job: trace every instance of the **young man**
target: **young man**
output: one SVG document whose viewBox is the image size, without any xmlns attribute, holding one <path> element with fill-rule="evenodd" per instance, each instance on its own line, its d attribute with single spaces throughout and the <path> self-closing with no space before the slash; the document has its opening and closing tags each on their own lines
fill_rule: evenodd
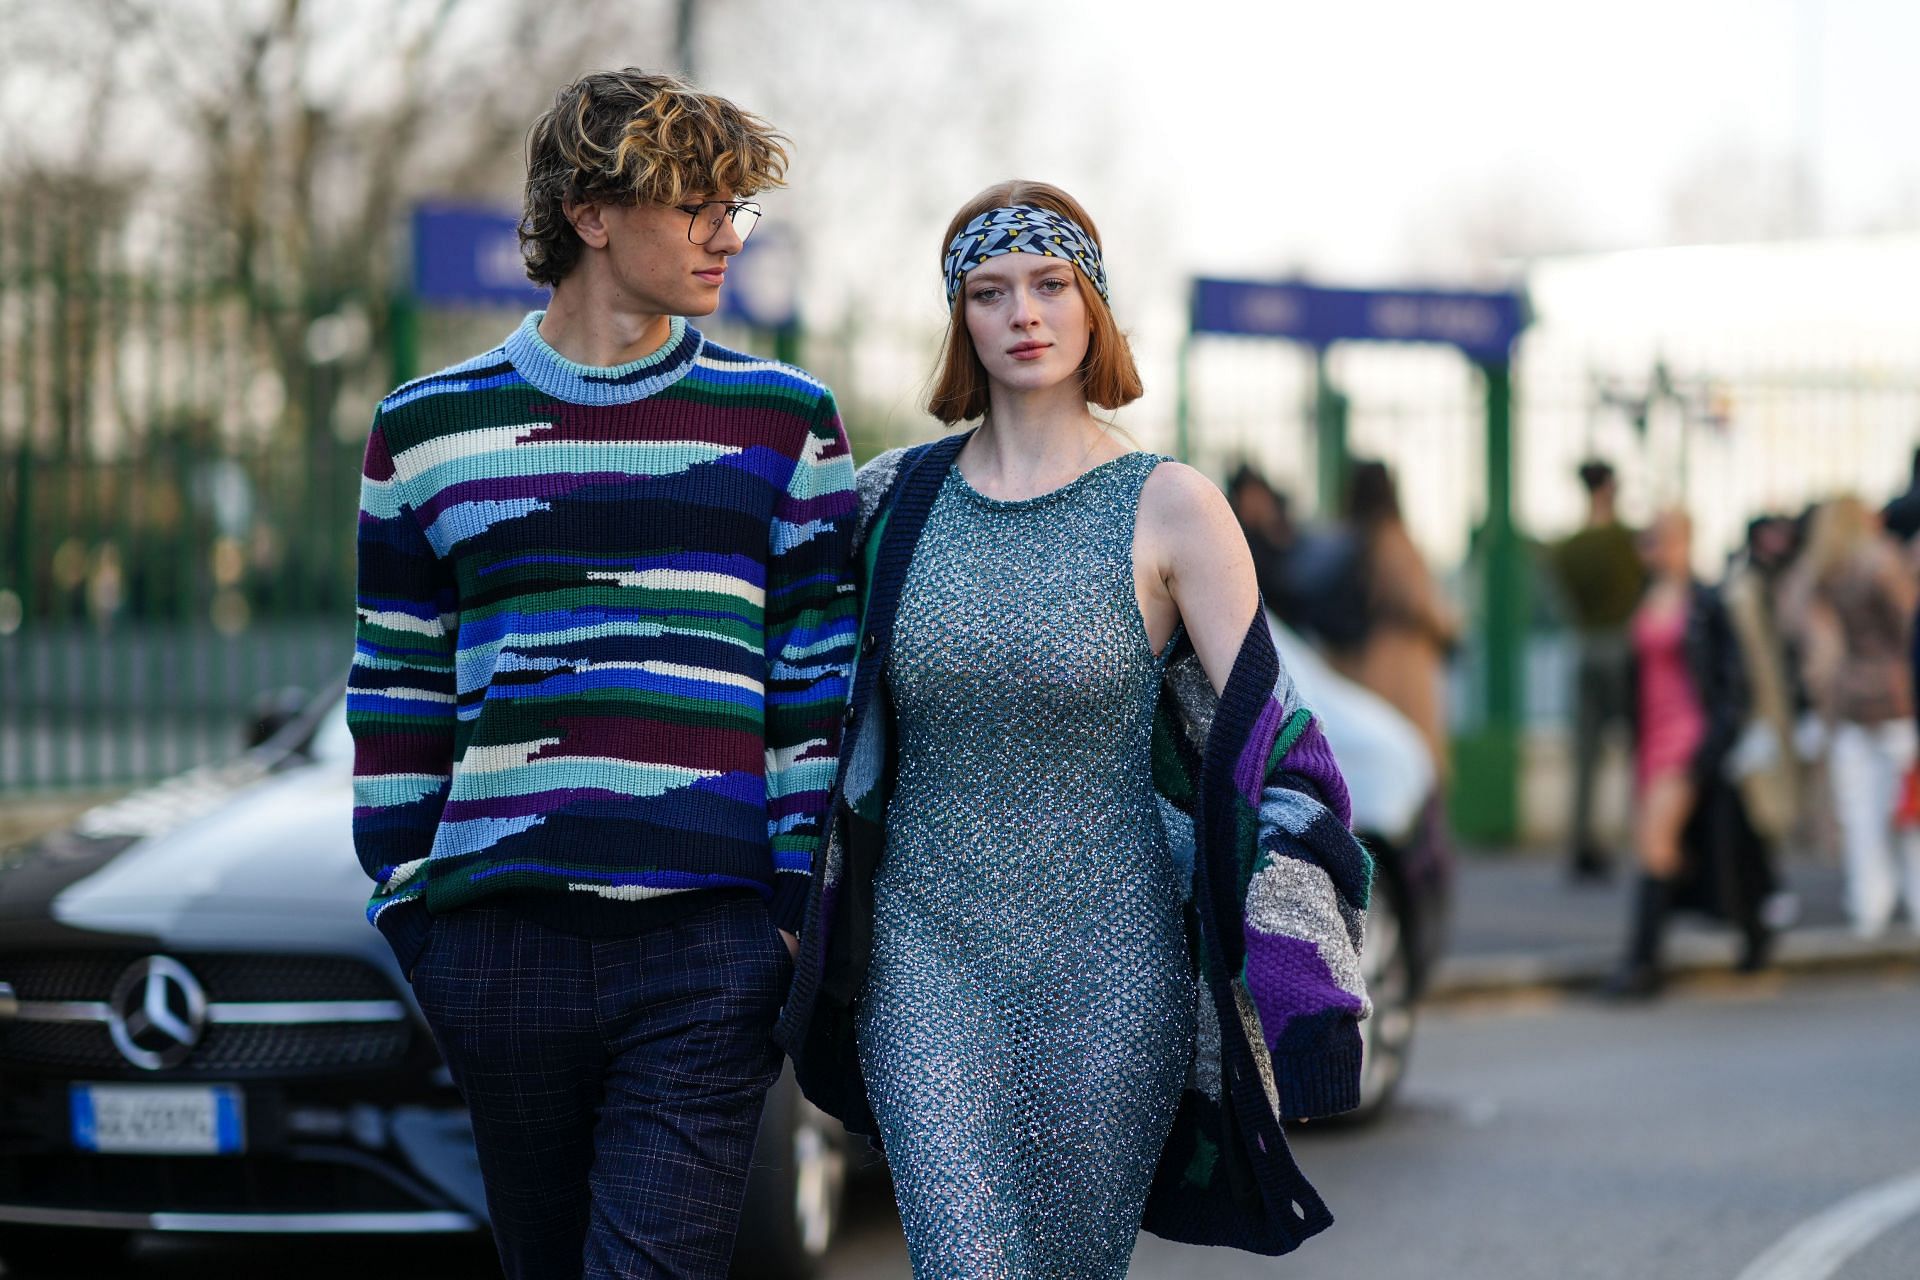
<svg viewBox="0 0 1920 1280">
<path fill-rule="evenodd" d="M 1595 458 L 1582 463 L 1578 475 L 1589 497 L 1586 525 L 1554 548 L 1554 563 L 1579 636 L 1575 678 L 1575 786 L 1569 835 L 1568 874 L 1576 881 L 1600 881 L 1610 877 L 1613 861 L 1593 834 L 1593 800 L 1608 726 L 1629 724 L 1631 713 L 1631 648 L 1627 628 L 1644 586 L 1644 573 L 1634 531 L 1619 522 L 1616 508 L 1617 482 L 1612 466 Z"/>
<path fill-rule="evenodd" d="M 759 214 L 744 198 L 782 181 L 785 141 L 754 116 L 670 78 L 627 68 L 569 84 L 532 129 L 521 239 L 530 277 L 553 295 L 495 350 L 394 391 L 378 408 L 366 454 L 359 525 L 358 627 L 347 709 L 356 744 L 355 845 L 375 888 L 368 914 L 392 944 L 471 1111 L 495 1236 L 510 1277 L 725 1275 L 761 1104 L 779 1064 L 768 1036 L 783 996 L 829 790 L 857 618 L 847 562 L 855 503 L 853 467 L 831 393 L 801 370 L 717 348 L 682 318 L 713 313 L 728 266 Z"/>
</svg>

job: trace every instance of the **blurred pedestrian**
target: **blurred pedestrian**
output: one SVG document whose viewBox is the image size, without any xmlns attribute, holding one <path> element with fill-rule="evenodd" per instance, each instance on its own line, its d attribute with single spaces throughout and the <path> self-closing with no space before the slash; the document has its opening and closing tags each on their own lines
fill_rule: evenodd
<svg viewBox="0 0 1920 1280">
<path fill-rule="evenodd" d="M 1554 548 L 1552 562 L 1576 630 L 1573 804 L 1569 830 L 1568 871 L 1577 880 L 1605 879 L 1610 873 L 1614 859 L 1594 835 L 1594 796 L 1608 730 L 1628 727 L 1632 713 L 1629 683 L 1633 649 L 1627 629 L 1644 587 L 1645 575 L 1634 532 L 1618 519 L 1616 472 L 1607 462 L 1592 458 L 1579 467 L 1579 478 L 1589 497 L 1585 526 Z"/>
<path fill-rule="evenodd" d="M 1797 716 L 1793 657 L 1778 624 L 1778 588 L 1796 550 L 1794 522 L 1775 516 L 1764 516 L 1749 522 L 1747 542 L 1730 566 L 1722 593 L 1739 647 L 1750 696 L 1749 717 L 1728 763 L 1731 776 L 1737 780 L 1747 815 L 1757 833 L 1776 848 L 1786 840 L 1798 820 L 1803 774 L 1795 741 Z"/>
<path fill-rule="evenodd" d="M 1910 543 L 1920 531 L 1920 447 L 1913 452 L 1908 488 L 1889 502 L 1883 510 L 1882 519 L 1886 532 L 1903 543 Z"/>
<path fill-rule="evenodd" d="M 1866 937 L 1884 932 L 1903 896 L 1910 926 L 1920 919 L 1920 829 L 1894 822 L 1920 744 L 1914 720 L 1913 676 L 1908 662 L 1917 592 L 1912 566 L 1883 531 L 1876 515 L 1855 496 L 1842 496 L 1823 505 L 1815 515 L 1806 554 L 1808 602 L 1804 654 L 1808 683 L 1830 725 L 1829 772 L 1847 874 L 1847 907 L 1855 931 Z"/>
<path fill-rule="evenodd" d="M 1695 579 L 1691 567 L 1691 523 L 1684 513 L 1672 510 L 1660 516 L 1641 542 L 1651 582 L 1629 625 L 1634 657 L 1631 688 L 1635 713 L 1635 849 L 1641 872 L 1632 901 L 1626 956 L 1608 988 L 1616 995 L 1649 996 L 1662 984 L 1661 953 L 1669 915 L 1676 906 L 1696 907 L 1729 918 L 1744 935 L 1739 967 L 1747 971 L 1765 964 L 1770 937 L 1761 909 L 1774 884 L 1764 849 L 1747 822 L 1738 792 L 1726 779 L 1724 767 L 1749 713 L 1746 681 L 1732 624 L 1719 594 Z"/>
<path fill-rule="evenodd" d="M 781 1065 L 772 1037 L 830 793 L 833 741 L 857 631 L 850 566 L 855 475 L 831 392 L 803 371 L 710 344 L 685 318 L 713 313 L 727 266 L 759 214 L 747 197 L 782 180 L 786 141 L 755 116 L 672 78 L 631 69 L 587 75 L 562 90 L 531 130 L 521 241 L 529 277 L 553 296 L 492 351 L 399 389 L 380 404 L 367 446 L 359 523 L 358 627 L 346 709 L 355 744 L 354 844 L 376 887 L 368 913 L 390 943 L 470 1113 L 495 1243 L 509 1277 L 726 1276 L 763 1100 Z"/>
<path fill-rule="evenodd" d="M 1402 520 L 1394 479 L 1384 462 L 1366 460 L 1353 463 L 1345 503 L 1345 519 L 1359 546 L 1359 572 L 1366 591 L 1367 625 L 1357 645 L 1330 647 L 1329 659 L 1342 673 L 1383 697 L 1411 720 L 1425 740 L 1439 779 L 1450 775 L 1450 756 L 1445 698 L 1445 663 L 1459 639 L 1459 617 L 1440 591 Z"/>
<path fill-rule="evenodd" d="M 1088 405 L 1115 410 L 1141 394 L 1130 350 L 1110 311 L 1098 234 L 1078 201 L 1046 183 L 1014 182 L 987 188 L 955 214 L 944 242 L 949 330 L 929 410 L 946 425 L 980 418 L 976 430 L 871 460 L 861 471 L 867 628 L 842 755 L 843 799 L 829 872 L 780 1033 L 808 1095 L 855 1130 L 881 1136 L 916 1276 L 1122 1277 L 1142 1226 L 1176 1239 L 1283 1252 L 1332 1220 L 1291 1159 L 1278 1120 L 1347 1110 L 1358 1103 L 1358 1020 L 1368 1009 L 1357 966 L 1368 863 L 1346 827 L 1346 791 L 1320 728 L 1294 695 L 1260 612 L 1251 554 L 1220 491 L 1192 468 L 1129 447 Z"/>
<path fill-rule="evenodd" d="M 1226 488 L 1227 499 L 1249 547 L 1259 591 L 1267 607 L 1289 625 L 1295 625 L 1288 575 L 1288 559 L 1294 547 L 1295 532 L 1286 495 L 1274 489 L 1266 477 L 1249 463 L 1241 463 L 1229 476 Z"/>
</svg>

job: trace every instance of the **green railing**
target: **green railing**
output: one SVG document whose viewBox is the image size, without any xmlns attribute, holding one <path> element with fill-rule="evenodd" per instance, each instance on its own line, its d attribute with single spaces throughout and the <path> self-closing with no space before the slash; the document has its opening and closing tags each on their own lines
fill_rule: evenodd
<svg viewBox="0 0 1920 1280">
<path fill-rule="evenodd" d="M 63 211 L 0 205 L 0 669 L 0 792 L 124 785 L 232 753 L 261 695 L 293 685 L 315 690 L 338 677 L 350 655 L 354 509 L 367 406 L 387 372 L 367 308 L 354 298 L 275 288 L 237 267 L 232 246 L 190 227 L 88 226 Z"/>
<path fill-rule="evenodd" d="M 396 381 L 452 363 L 499 341 L 520 317 L 497 311 L 413 310 L 382 295 L 325 286 L 321 265 L 290 273 L 251 263 L 230 236 L 189 226 L 125 220 L 108 227 L 76 222 L 71 209 L 0 202 L 0 802 L 18 794 L 113 789 L 156 779 L 238 751 L 257 710 L 295 688 L 318 694 L 342 680 L 351 653 L 358 470 L 373 405 Z M 863 455 L 900 441 L 905 430 L 889 407 L 849 426 Z M 839 389 L 853 370 L 851 330 L 807 347 Z M 713 323 L 702 326 L 723 343 L 791 357 L 794 342 Z M 858 397 L 842 393 L 842 412 L 859 419 Z"/>
</svg>

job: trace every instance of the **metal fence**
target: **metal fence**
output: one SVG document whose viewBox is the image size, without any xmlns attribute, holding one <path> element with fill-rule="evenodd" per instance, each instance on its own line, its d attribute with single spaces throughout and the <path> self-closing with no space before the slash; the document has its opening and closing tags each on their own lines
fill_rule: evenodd
<svg viewBox="0 0 1920 1280">
<path fill-rule="evenodd" d="M 90 225 L 66 209 L 0 204 L 0 623 L 0 792 L 121 785 L 232 753 L 249 710 L 264 693 L 294 685 L 317 689 L 343 669 L 350 650 L 354 513 L 368 389 L 386 378 L 386 356 L 370 339 L 379 318 L 365 299 L 283 287 L 244 264 L 239 245 L 205 228 L 132 219 L 110 227 Z"/>
<path fill-rule="evenodd" d="M 521 317 L 498 309 L 444 309 L 415 314 L 383 298 L 316 285 L 317 269 L 271 279 L 228 235 L 191 225 L 134 218 L 105 228 L 74 219 L 71 209 L 0 201 L 0 795 L 115 788 L 165 776 L 236 752 L 258 709 L 297 688 L 316 694 L 339 682 L 351 657 L 358 471 L 373 405 L 397 382 L 496 344 Z M 838 388 L 863 379 L 856 363 L 881 351 L 852 330 L 815 337 L 805 354 Z M 841 402 L 860 457 L 897 442 L 899 406 L 846 394 Z M 718 322 L 702 326 L 726 345 L 769 352 L 772 337 Z"/>
<path fill-rule="evenodd" d="M 494 310 L 428 312 L 396 343 L 388 300 L 315 284 L 321 272 L 264 272 L 225 233 L 137 217 L 103 228 L 74 219 L 71 209 L 0 203 L 0 794 L 133 784 L 231 753 L 260 697 L 293 686 L 317 691 L 339 679 L 350 654 L 358 466 L 372 406 L 401 376 L 439 367 L 496 343 L 520 317 Z M 1551 540 L 1578 520 L 1575 462 L 1596 449 L 1620 465 L 1631 519 L 1669 502 L 1694 511 L 1702 572 L 1710 572 L 1754 511 L 1789 509 L 1849 489 L 1879 501 L 1901 486 L 1920 425 L 1920 326 L 1893 302 L 1920 288 L 1920 237 L 1817 254 L 1665 255 L 1647 264 L 1577 263 L 1534 273 L 1541 319 L 1520 343 L 1515 363 L 1515 516 L 1528 535 Z M 1393 466 L 1413 533 L 1463 606 L 1473 606 L 1470 538 L 1485 505 L 1482 388 L 1473 367 L 1450 351 L 1336 346 L 1325 367 L 1348 401 L 1348 447 Z M 1219 338 L 1197 346 L 1191 371 L 1194 461 L 1216 477 L 1241 457 L 1260 463 L 1314 515 L 1314 367 L 1311 355 L 1283 344 Z M 938 328 L 863 320 L 856 310 L 838 330 L 808 335 L 802 361 L 836 388 L 858 457 L 932 433 L 920 407 Z M 1536 578 L 1526 704 L 1536 726 L 1564 719 L 1564 656 L 1545 578 Z M 1710 314 L 1694 300 L 1727 295 L 1726 279 L 1793 283 L 1795 305 L 1731 298 Z M 720 342 L 762 351 L 768 339 L 721 324 L 702 324 Z M 1464 655 L 1457 707 L 1472 707 L 1473 653 Z M 1144 438 L 1166 435 L 1136 412 L 1128 420 Z M 1835 279 L 1855 291 L 1809 305 Z"/>
<path fill-rule="evenodd" d="M 1572 532 L 1585 508 L 1575 475 L 1580 460 L 1598 453 L 1619 468 L 1625 518 L 1643 524 L 1661 507 L 1683 507 L 1694 519 L 1696 572 L 1715 579 L 1757 513 L 1792 513 L 1847 492 L 1878 505 L 1906 486 L 1920 430 L 1920 316 L 1907 301 L 1920 285 L 1920 236 L 1803 245 L 1717 246 L 1565 260 L 1536 266 L 1528 282 L 1538 317 L 1515 349 L 1513 482 L 1516 522 L 1537 547 Z M 1333 347 L 1325 369 L 1348 403 L 1347 443 L 1352 453 L 1386 460 L 1399 481 L 1402 506 L 1412 533 L 1458 603 L 1471 610 L 1477 593 L 1470 542 L 1485 510 L 1485 446 L 1478 378 L 1466 359 L 1441 348 L 1383 345 Z M 1308 519 L 1331 514 L 1317 510 L 1314 361 L 1311 352 L 1273 341 L 1215 338 L 1196 344 L 1190 381 L 1196 461 L 1215 473 L 1243 456 L 1264 467 Z M 1525 668 L 1527 718 L 1540 731 L 1565 726 L 1569 718 L 1570 651 L 1549 573 L 1536 561 L 1529 590 L 1531 625 Z M 1470 729 L 1479 658 L 1470 646 L 1455 669 L 1455 727 Z"/>
</svg>

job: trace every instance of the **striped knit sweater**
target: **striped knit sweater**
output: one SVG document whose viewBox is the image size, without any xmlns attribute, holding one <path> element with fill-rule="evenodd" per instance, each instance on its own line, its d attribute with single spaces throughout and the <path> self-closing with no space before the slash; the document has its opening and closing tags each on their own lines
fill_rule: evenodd
<svg viewBox="0 0 1920 1280">
<path fill-rule="evenodd" d="M 359 858 L 376 887 L 367 910 L 408 970 L 424 944 L 430 915 L 485 900 L 538 907 L 542 919 L 602 928 L 636 903 L 699 888 L 748 888 L 767 894 L 776 924 L 797 931 L 833 776 L 838 724 L 856 637 L 855 596 L 847 565 L 856 502 L 852 462 L 830 391 L 800 370 L 719 348 L 677 317 L 662 349 L 617 369 L 568 362 L 539 337 L 536 311 L 497 349 L 396 390 L 378 408 L 365 455 L 360 513 L 356 647 L 348 685 L 348 721 L 356 742 L 354 834 Z"/>
</svg>

